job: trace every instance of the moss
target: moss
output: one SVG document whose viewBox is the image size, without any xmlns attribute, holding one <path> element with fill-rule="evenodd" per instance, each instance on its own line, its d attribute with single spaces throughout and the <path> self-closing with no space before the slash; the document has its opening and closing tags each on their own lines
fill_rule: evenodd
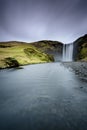
<svg viewBox="0 0 87 130">
<path fill-rule="evenodd" d="M 8 42 L 4 43 L 0 43 L 1 46 L 0 51 L 0 68 L 14 67 L 13 66 L 15 67 L 15 62 L 17 61 L 19 65 L 25 65 L 29 64 L 42 63 L 50 62 L 54 61 L 53 56 L 51 56 L 41 51 L 36 47 L 32 44 L 23 43 L 19 42 Z"/>
<path fill-rule="evenodd" d="M 81 60 L 86 58 L 87 56 L 87 47 L 84 46 L 84 42 L 82 45 L 78 47 L 78 49 L 77 60 Z"/>
<path fill-rule="evenodd" d="M 81 59 L 82 59 L 86 57 L 87 57 L 87 48 L 82 48 L 80 54 Z"/>
<path fill-rule="evenodd" d="M 77 60 L 86 61 L 87 61 L 86 58 L 87 60 L 87 35 L 83 35 L 85 36 L 81 37 L 74 42 L 74 46 L 75 46 L 74 50 L 76 51 L 75 54 L 75 60 L 79 61 Z"/>
<path fill-rule="evenodd" d="M 51 56 L 42 52 L 39 50 L 37 50 L 33 48 L 27 48 L 25 49 L 24 50 L 25 54 L 31 59 L 34 59 L 39 60 L 43 62 L 43 61 L 46 62 L 46 61 L 49 62 L 54 61 L 54 60 L 53 56 Z"/>
<path fill-rule="evenodd" d="M 60 53 L 62 53 L 63 43 L 56 41 L 44 40 L 45 41 L 41 41 L 33 43 L 33 45 L 41 50 L 41 51 L 49 53 L 49 51 L 54 51 L 55 52 L 56 51 Z"/>
<path fill-rule="evenodd" d="M 15 58 L 9 57 L 8 57 L 4 59 L 6 66 L 6 67 L 10 68 L 15 67 L 19 67 L 19 63 L 18 62 Z"/>
</svg>

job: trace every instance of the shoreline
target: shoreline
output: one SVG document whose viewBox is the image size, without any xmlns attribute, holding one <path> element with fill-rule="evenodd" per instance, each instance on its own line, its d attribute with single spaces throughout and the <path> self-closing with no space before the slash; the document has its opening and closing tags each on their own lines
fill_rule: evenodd
<svg viewBox="0 0 87 130">
<path fill-rule="evenodd" d="M 77 76 L 79 76 L 80 79 L 86 81 L 87 83 L 87 62 L 82 62 L 78 61 L 80 62 L 64 62 L 62 63 L 65 67 L 73 69 L 71 70 L 74 71 Z"/>
<path fill-rule="evenodd" d="M 60 63 L 65 67 L 69 69 L 70 67 L 71 71 L 75 72 L 75 75 L 79 76 L 79 78 L 87 82 L 87 62 L 82 62 L 78 61 L 80 62 L 57 62 Z M 7 67 L 3 68 L 5 67 L 1 68 L 0 69 L 1 70 L 6 69 L 10 69 L 14 68 L 19 69 L 23 69 L 23 66 L 31 65 L 40 64 L 53 63 L 58 63 L 56 62 L 39 62 L 41 63 L 37 63 L 27 64 L 21 65 L 18 67 Z"/>
</svg>

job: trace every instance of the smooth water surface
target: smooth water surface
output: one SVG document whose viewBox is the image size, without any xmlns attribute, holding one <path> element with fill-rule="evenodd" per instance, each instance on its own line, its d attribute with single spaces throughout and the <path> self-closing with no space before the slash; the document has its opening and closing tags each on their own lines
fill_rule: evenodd
<svg viewBox="0 0 87 130">
<path fill-rule="evenodd" d="M 25 66 L 24 69 L 16 70 L 17 69 L 1 70 L 0 73 L 0 130 L 87 130 L 87 93 L 83 91 L 80 90 L 79 87 L 86 87 L 87 83 L 80 80 L 73 72 L 68 70 L 67 68 L 63 67 L 61 63 L 49 63 L 47 64 L 39 64 L 35 65 Z"/>
</svg>

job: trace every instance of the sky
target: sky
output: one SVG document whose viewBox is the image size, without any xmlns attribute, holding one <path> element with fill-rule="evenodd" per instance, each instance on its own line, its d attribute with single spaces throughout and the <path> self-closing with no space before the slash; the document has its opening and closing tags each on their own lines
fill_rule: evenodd
<svg viewBox="0 0 87 130">
<path fill-rule="evenodd" d="M 51 40 L 60 41 L 64 43 L 70 43 L 77 39 L 79 37 L 85 34 L 87 34 L 87 0 L 0 0 L 0 41 L 21 41 L 30 42 L 44 40 Z"/>
</svg>

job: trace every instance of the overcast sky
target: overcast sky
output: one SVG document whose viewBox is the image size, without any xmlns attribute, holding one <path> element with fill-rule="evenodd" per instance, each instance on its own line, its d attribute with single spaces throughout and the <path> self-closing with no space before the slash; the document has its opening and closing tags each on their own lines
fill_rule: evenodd
<svg viewBox="0 0 87 130">
<path fill-rule="evenodd" d="M 81 36 L 87 33 L 87 0 L 0 0 L 0 41 L 6 41 L 15 40 L 31 42 L 31 41 L 48 40 L 55 40 L 60 41 L 65 43 L 69 43 L 73 41 L 80 36 Z"/>
</svg>

